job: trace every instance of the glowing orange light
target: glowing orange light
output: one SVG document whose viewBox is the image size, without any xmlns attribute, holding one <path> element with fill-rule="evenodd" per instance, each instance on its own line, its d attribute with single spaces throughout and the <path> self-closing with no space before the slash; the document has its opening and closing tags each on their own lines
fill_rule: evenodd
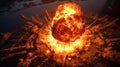
<svg viewBox="0 0 120 67">
<path fill-rule="evenodd" d="M 86 39 L 86 36 L 83 34 L 87 34 L 83 31 L 85 31 L 85 22 L 83 20 L 82 16 L 82 12 L 79 6 L 74 3 L 65 3 L 63 4 L 58 6 L 57 10 L 56 11 L 55 15 L 52 20 L 50 24 L 49 22 L 45 27 L 42 27 L 44 28 L 40 30 L 43 32 L 40 32 L 40 41 L 41 41 L 47 44 L 47 46 L 51 48 L 51 50 L 53 50 L 56 54 L 65 56 L 65 55 L 74 53 L 76 50 L 77 49 L 81 49 L 84 45 L 86 42 L 85 43 Z"/>
<path fill-rule="evenodd" d="M 65 42 L 69 42 L 74 41 L 78 38 L 84 33 L 85 29 L 85 24 L 83 20 L 82 13 L 81 9 L 80 8 L 77 4 L 73 3 L 64 3 L 66 4 L 59 5 L 56 12 L 55 16 L 53 17 L 52 24 L 52 33 L 53 37 L 57 39 L 58 40 Z"/>
</svg>

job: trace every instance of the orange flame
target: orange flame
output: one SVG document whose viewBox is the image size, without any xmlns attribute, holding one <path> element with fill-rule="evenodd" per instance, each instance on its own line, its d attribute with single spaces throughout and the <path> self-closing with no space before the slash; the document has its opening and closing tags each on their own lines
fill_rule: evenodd
<svg viewBox="0 0 120 67">
<path fill-rule="evenodd" d="M 57 39 L 58 40 L 65 42 L 69 42 L 74 41 L 78 38 L 84 33 L 85 29 L 85 24 L 82 17 L 82 12 L 80 8 L 77 4 L 73 3 L 64 3 L 66 4 L 59 5 L 56 12 L 55 16 L 53 17 L 52 24 L 52 33 L 53 37 Z"/>
<path fill-rule="evenodd" d="M 74 3 L 64 3 L 66 4 L 59 5 L 55 14 L 55 15 L 52 20 L 51 23 L 49 23 L 44 27 L 42 29 L 41 28 L 42 32 L 40 32 L 40 41 L 41 41 L 47 44 L 47 46 L 51 48 L 51 50 L 53 50 L 56 54 L 61 55 L 65 55 L 73 53 L 77 50 L 75 49 L 81 49 L 83 47 L 86 42 L 85 43 L 86 36 L 83 35 L 87 33 L 84 33 L 85 29 L 85 24 L 82 17 L 82 12 L 79 6 Z"/>
</svg>

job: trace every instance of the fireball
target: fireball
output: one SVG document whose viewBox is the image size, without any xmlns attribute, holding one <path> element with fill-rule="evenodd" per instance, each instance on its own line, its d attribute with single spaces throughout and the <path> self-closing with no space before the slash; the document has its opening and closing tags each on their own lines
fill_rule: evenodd
<svg viewBox="0 0 120 67">
<path fill-rule="evenodd" d="M 83 20 L 82 13 L 81 9 L 80 8 L 77 4 L 73 3 L 64 3 L 66 4 L 59 5 L 56 12 L 55 16 L 53 17 L 52 24 L 52 34 L 54 38 L 63 42 L 72 42 L 76 40 L 78 38 L 84 33 L 85 29 L 85 24 Z"/>
<path fill-rule="evenodd" d="M 39 40 L 47 44 L 47 46 L 49 46 L 51 50 L 52 50 L 56 53 L 54 54 L 63 55 L 67 55 L 75 52 L 77 48 L 78 49 L 81 49 L 83 46 L 84 36 L 83 36 L 85 29 L 85 21 L 84 23 L 82 12 L 80 8 L 77 4 L 73 3 L 66 3 L 59 5 L 56 11 L 55 15 L 51 21 L 51 23 L 48 23 L 42 30 L 41 28 L 42 32 L 44 28 L 44 32 L 45 30 L 44 35 L 41 31 L 40 34 L 40 39 L 42 40 Z M 45 33 L 46 32 L 46 35 Z"/>
</svg>

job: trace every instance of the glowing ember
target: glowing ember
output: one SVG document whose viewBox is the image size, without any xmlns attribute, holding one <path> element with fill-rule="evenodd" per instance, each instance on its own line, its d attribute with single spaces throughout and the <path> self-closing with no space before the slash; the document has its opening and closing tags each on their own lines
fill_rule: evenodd
<svg viewBox="0 0 120 67">
<path fill-rule="evenodd" d="M 52 34 L 55 39 L 65 42 L 72 42 L 76 40 L 78 38 L 84 33 L 85 29 L 85 24 L 82 17 L 82 12 L 80 8 L 77 4 L 73 3 L 64 3 L 66 4 L 59 5 L 57 9 L 56 13 L 52 21 Z"/>
</svg>

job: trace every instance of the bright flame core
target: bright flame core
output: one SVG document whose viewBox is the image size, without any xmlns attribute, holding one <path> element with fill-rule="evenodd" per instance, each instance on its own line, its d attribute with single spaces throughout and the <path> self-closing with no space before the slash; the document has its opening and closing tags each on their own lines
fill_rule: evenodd
<svg viewBox="0 0 120 67">
<path fill-rule="evenodd" d="M 82 13 L 81 9 L 80 8 L 77 4 L 73 3 L 64 3 L 66 4 L 59 5 L 56 12 L 55 16 L 53 17 L 52 24 L 52 34 L 54 38 L 63 42 L 72 42 L 76 40 L 78 38 L 84 33 L 85 29 L 85 24 L 83 20 Z"/>
</svg>

